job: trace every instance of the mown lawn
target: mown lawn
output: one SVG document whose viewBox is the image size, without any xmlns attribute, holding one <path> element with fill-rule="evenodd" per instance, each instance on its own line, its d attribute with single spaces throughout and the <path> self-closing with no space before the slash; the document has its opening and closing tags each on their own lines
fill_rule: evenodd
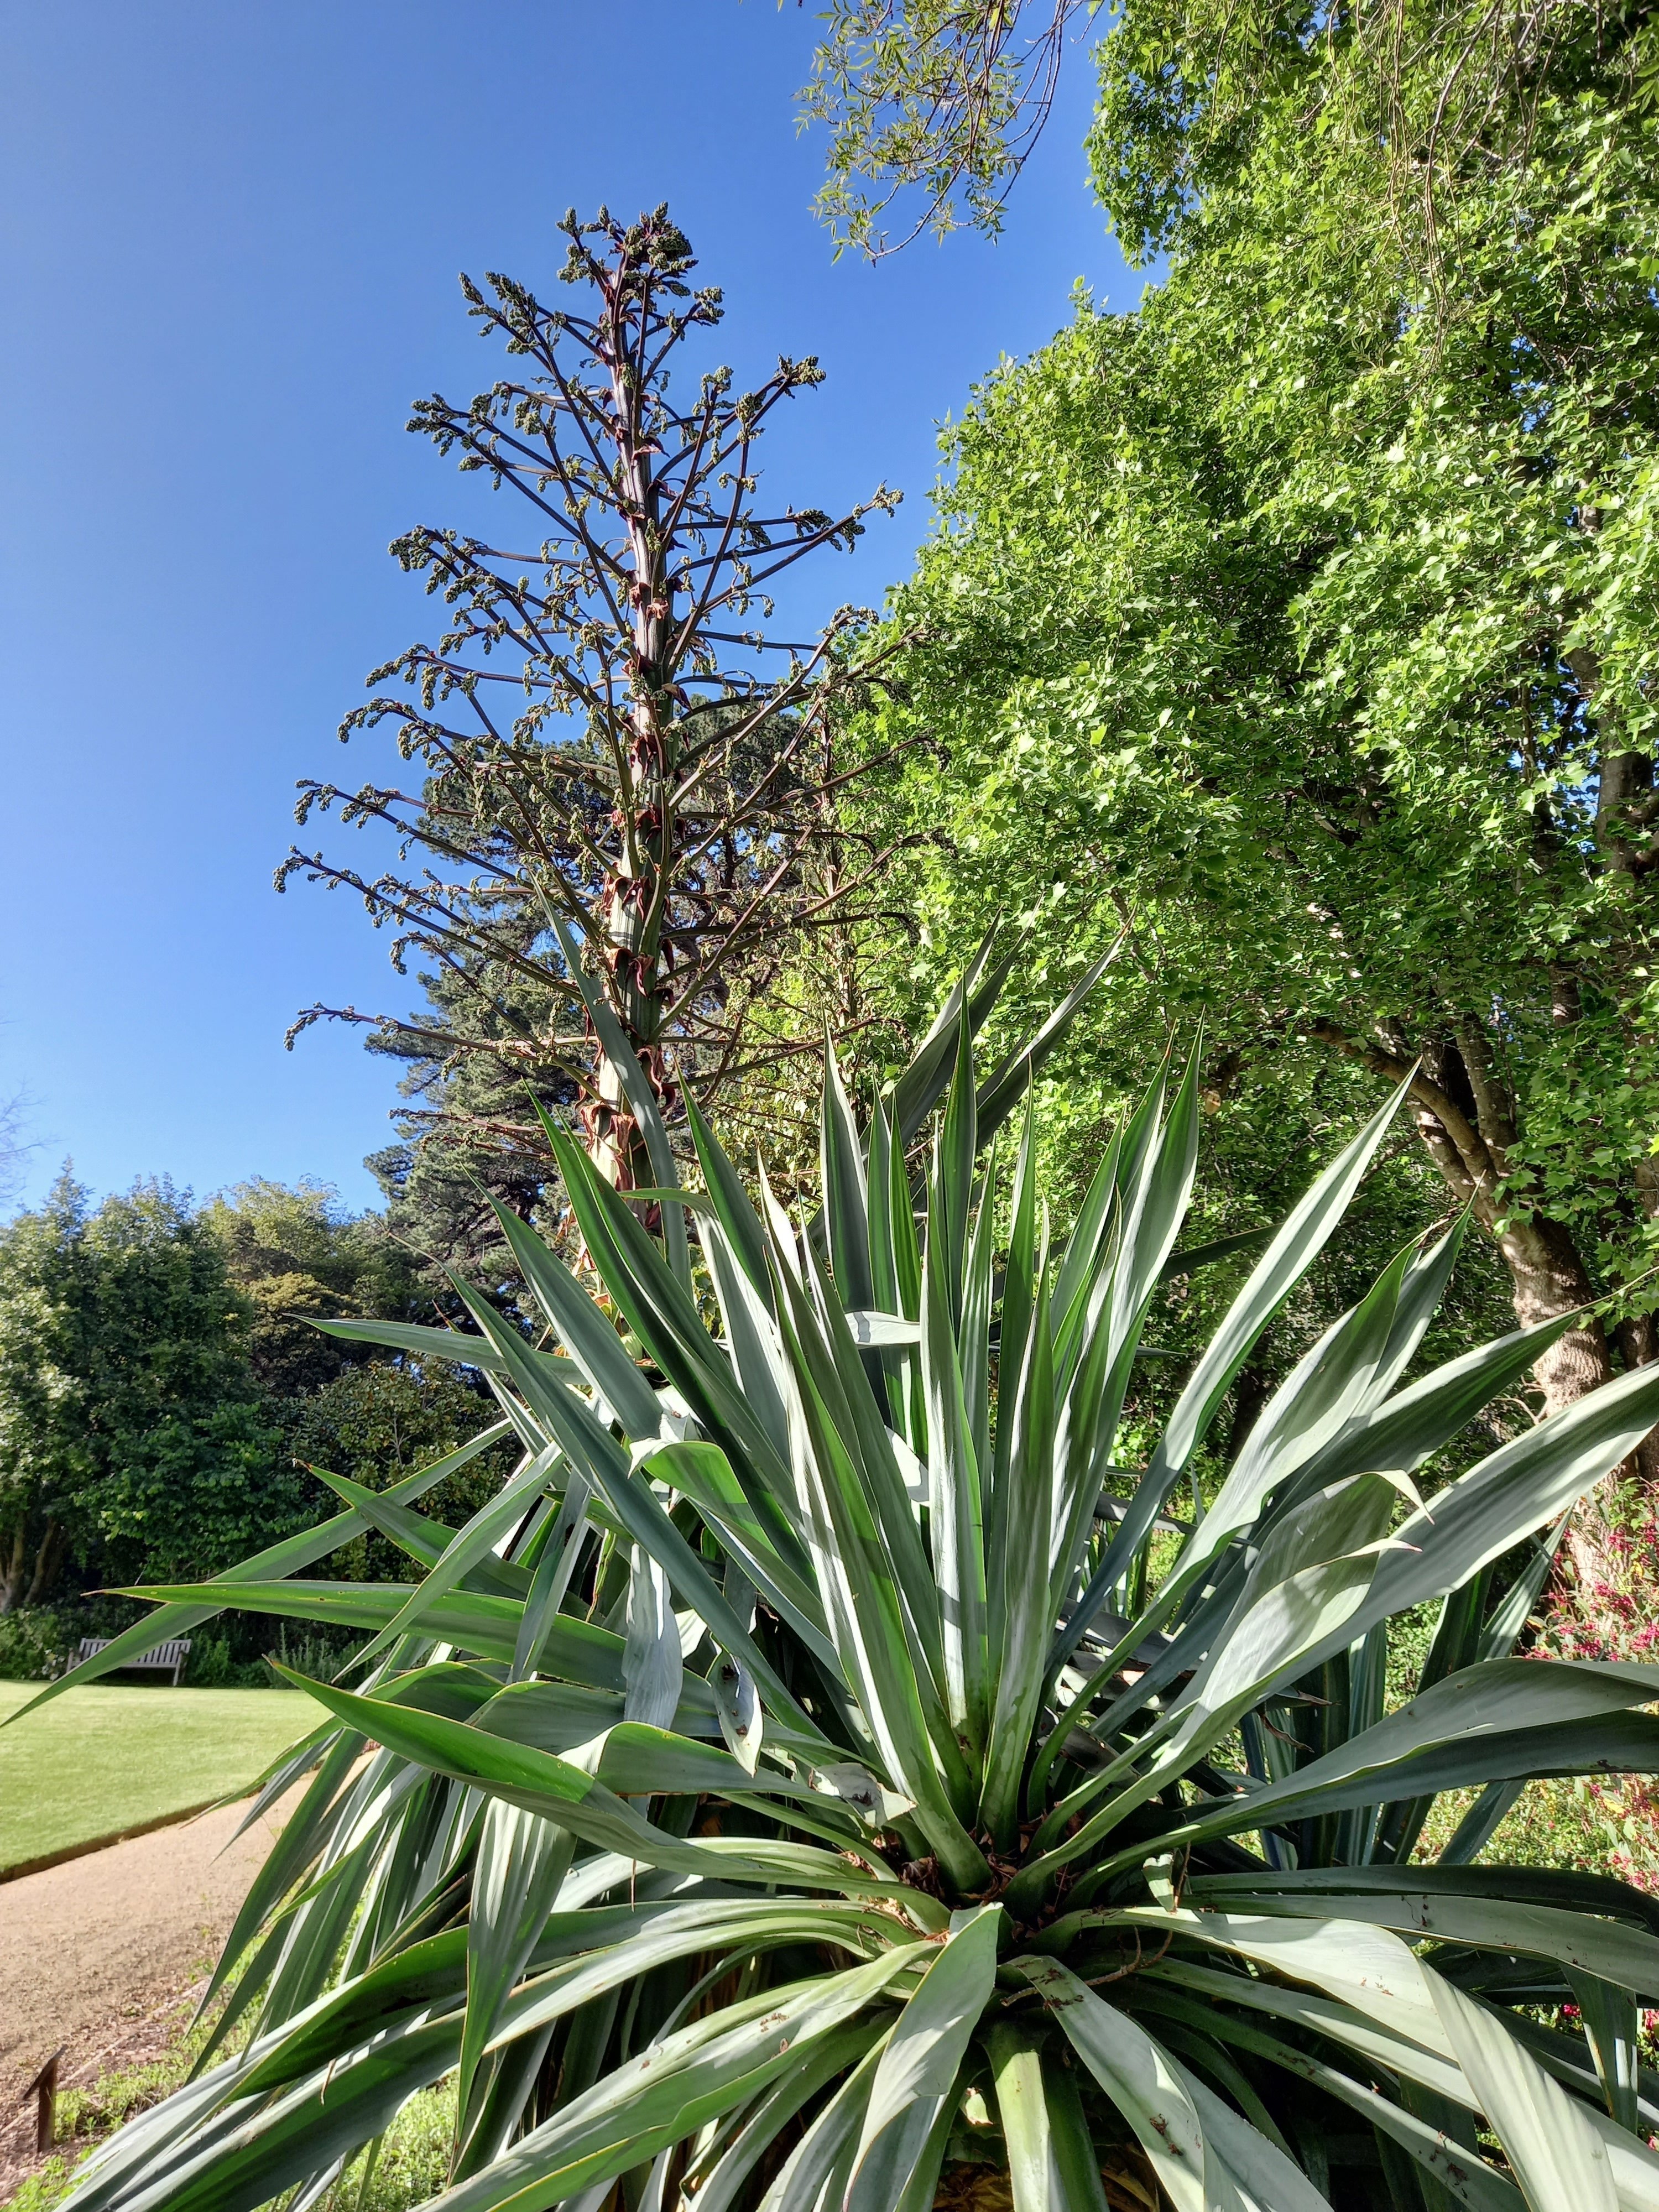
<svg viewBox="0 0 1659 2212">
<path fill-rule="evenodd" d="M 40 1711 L 0 1730 L 0 1877 L 27 1865 L 94 1844 L 203 1806 L 228 1792 L 246 1790 L 282 1749 L 319 1723 L 319 1711 L 308 1698 L 290 1692 L 94 1686 L 72 1689 Z M 0 1682 L 0 1723 L 33 1697 L 40 1685 Z"/>
</svg>

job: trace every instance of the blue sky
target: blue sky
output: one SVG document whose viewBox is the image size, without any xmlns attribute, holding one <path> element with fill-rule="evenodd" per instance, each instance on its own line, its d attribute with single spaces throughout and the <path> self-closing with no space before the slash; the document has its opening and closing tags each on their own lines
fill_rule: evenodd
<svg viewBox="0 0 1659 2212">
<path fill-rule="evenodd" d="M 1076 279 L 1118 307 L 1139 295 L 1087 192 L 1081 149 L 1092 71 L 1075 53 L 1048 136 L 1016 193 L 1002 241 L 920 242 L 875 268 L 832 254 L 810 210 L 822 149 L 793 119 L 815 31 L 811 9 L 763 0 L 58 0 L 49 9 L 6 0 L 0 112 L 0 249 L 8 309 L 0 353 L 4 653 L 0 667 L 0 746 L 9 833 L 0 883 L 0 1095 L 24 1091 L 33 1196 L 68 1155 L 96 1193 L 161 1172 L 203 1194 L 249 1175 L 323 1177 L 355 1204 L 375 1198 L 362 1156 L 387 1140 L 393 1076 L 349 1030 L 316 1029 L 285 1054 L 282 1035 L 295 1010 L 318 999 L 374 1009 L 414 1003 L 359 908 L 301 884 L 276 898 L 270 875 L 289 846 L 296 777 L 374 775 L 387 764 L 372 738 L 342 754 L 332 733 L 369 668 L 425 630 L 426 603 L 384 549 L 410 522 L 459 520 L 463 494 L 449 465 L 403 430 L 409 400 L 434 388 L 468 397 L 496 371 L 459 304 L 456 272 L 502 269 L 544 287 L 561 258 L 551 224 L 568 205 L 631 214 L 666 198 L 728 302 L 720 356 L 752 376 L 782 352 L 818 354 L 830 376 L 766 441 L 767 483 L 799 503 L 845 506 L 884 478 L 908 496 L 850 558 L 818 564 L 816 609 L 878 599 L 927 531 L 937 428 L 999 355 L 1028 353 L 1063 323 Z"/>
</svg>

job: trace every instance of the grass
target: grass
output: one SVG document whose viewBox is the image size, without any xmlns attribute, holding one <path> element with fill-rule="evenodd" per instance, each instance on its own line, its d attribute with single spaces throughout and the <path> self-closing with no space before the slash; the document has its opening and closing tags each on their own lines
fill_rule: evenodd
<svg viewBox="0 0 1659 2212">
<path fill-rule="evenodd" d="M 360 2157 L 325 2200 L 325 2212 L 409 2212 L 442 2192 L 447 2179 L 455 2115 L 455 2084 L 453 2076 L 434 2087 L 416 2094 L 398 2112 L 371 2161 Z"/>
<path fill-rule="evenodd" d="M 312 1701 L 290 1692 L 89 1686 L 72 1689 L 40 1712 L 0 1730 L 0 1877 L 186 1813 L 227 1793 L 244 1793 L 282 1750 L 316 1724 L 319 1714 Z M 34 1696 L 40 1685 L 0 1683 L 0 1723 Z"/>
<path fill-rule="evenodd" d="M 23 2180 L 5 2203 L 5 2212 L 49 2212 L 69 2191 L 76 2169 L 88 2150 L 127 2121 L 182 2086 L 205 2039 L 205 2029 L 188 2030 L 189 2006 L 180 2006 L 177 2033 L 163 2055 L 111 2069 L 89 2087 L 64 2089 L 58 2099 L 56 2118 L 60 2148 Z"/>
<path fill-rule="evenodd" d="M 182 2085 L 204 2039 L 204 2029 L 181 2035 L 173 2051 L 163 2059 L 110 2073 L 89 2090 L 64 2092 L 58 2103 L 59 2123 L 70 2142 L 24 2181 L 7 2203 L 6 2212 L 52 2212 L 70 2190 L 77 2167 L 86 2153 L 119 2126 Z M 326 2212 L 410 2212 L 441 2192 L 446 2180 L 454 2116 L 453 2078 L 417 2094 L 396 2115 L 370 2165 L 361 2156 L 325 2200 Z"/>
</svg>

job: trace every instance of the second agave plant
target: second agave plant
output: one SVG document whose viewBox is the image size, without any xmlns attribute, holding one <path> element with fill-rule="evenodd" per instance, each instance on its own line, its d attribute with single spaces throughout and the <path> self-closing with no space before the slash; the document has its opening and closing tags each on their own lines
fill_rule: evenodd
<svg viewBox="0 0 1659 2212">
<path fill-rule="evenodd" d="M 997 980 L 981 959 L 903 1078 L 861 1128 L 832 1066 L 823 1105 L 820 1200 L 801 1221 L 746 1182 L 695 1115 L 696 1177 L 663 1189 L 661 1241 L 550 1127 L 592 1288 L 514 1216 L 501 1221 L 547 1330 L 537 1344 L 463 1285 L 477 1334 L 342 1326 L 486 1371 L 524 1456 L 497 1496 L 458 1533 L 416 1510 L 449 1460 L 380 1495 L 337 1480 L 343 1513 L 214 1583 L 163 1590 L 135 1644 L 231 1606 L 373 1632 L 339 1682 L 306 1681 L 325 1718 L 266 1793 L 306 1785 L 220 1962 L 215 2048 L 190 2086 L 123 2130 L 81 2171 L 75 2212 L 217 2212 L 353 2202 L 358 2161 L 420 2089 L 453 2080 L 457 2118 L 443 2211 L 922 2212 L 936 2200 L 1037 2212 L 1443 2208 L 1571 2212 L 1659 2208 L 1659 2084 L 1640 2062 L 1638 2008 L 1659 1997 L 1659 1905 L 1611 1879 L 1482 1863 L 1500 1819 L 1529 1777 L 1659 1769 L 1659 1669 L 1515 1656 L 1561 1516 L 1659 1419 L 1659 1370 L 1631 1375 L 1442 1480 L 1436 1462 L 1565 1323 L 1520 1332 L 1423 1372 L 1417 1355 L 1455 1257 L 1458 1231 L 1403 1252 L 1286 1376 L 1229 1466 L 1211 1431 L 1238 1369 L 1336 1229 L 1393 1109 L 1343 1149 L 1268 1241 L 1150 1443 L 1132 1463 L 1121 1419 L 1159 1284 L 1205 1257 L 1179 1249 L 1198 1153 L 1195 1074 L 1159 1078 L 1100 1163 L 1067 1237 L 1050 1242 L 1030 1131 L 1007 1143 L 1029 1072 L 1065 1021 L 978 1080 L 972 1052 Z M 397 1587 L 301 1578 L 366 1525 L 400 1546 L 416 1571 Z M 1437 1623 L 1413 1695 L 1390 1708 L 1390 1634 L 1427 1606 Z M 1421 1839 L 1445 1791 L 1466 1808 L 1432 1861 Z"/>
</svg>

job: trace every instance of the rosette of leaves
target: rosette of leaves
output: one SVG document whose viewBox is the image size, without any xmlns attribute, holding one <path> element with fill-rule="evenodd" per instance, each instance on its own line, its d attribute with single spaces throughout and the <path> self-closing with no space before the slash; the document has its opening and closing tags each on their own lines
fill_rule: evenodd
<svg viewBox="0 0 1659 2212">
<path fill-rule="evenodd" d="M 1115 1138 L 1064 1242 L 1047 1230 L 1030 1139 L 1005 1143 L 1033 1054 L 975 1078 L 972 1045 L 997 980 L 982 958 L 958 987 L 907 1075 L 860 1126 L 833 1067 L 823 1103 L 822 1210 L 805 1223 L 746 1188 L 711 1131 L 693 1116 L 697 1176 L 655 1201 L 693 1231 L 658 1243 L 560 1126 L 548 1128 L 602 1302 L 513 1215 L 501 1221 L 548 1327 L 535 1346 L 468 1288 L 477 1334 L 349 1327 L 484 1369 L 525 1450 L 520 1468 L 459 1534 L 418 1511 L 421 1475 L 380 1496 L 340 1480 L 342 1516 L 216 1583 L 156 1591 L 152 1636 L 227 1605 L 374 1631 L 345 1680 L 304 1682 L 325 1723 L 268 1781 L 267 1799 L 309 1778 L 227 1946 L 215 1984 L 231 1991 L 198 2075 L 90 2158 L 67 2201 L 78 2212 L 318 2205 L 418 2090 L 454 2076 L 457 2124 L 444 2212 L 577 2204 L 586 2212 L 922 2212 L 975 2160 L 1024 2212 L 1160 2200 L 1182 2212 L 1462 2205 L 1581 2212 L 1659 2205 L 1659 2081 L 1640 2063 L 1638 2008 L 1659 1996 L 1659 1904 L 1608 1878 L 1481 1863 L 1498 1819 L 1528 1777 L 1659 1769 L 1659 1669 L 1514 1656 L 1562 1516 L 1659 1417 L 1659 1371 L 1639 1370 L 1434 1483 L 1437 1457 L 1534 1362 L 1556 1322 L 1412 1373 L 1458 1233 L 1406 1249 L 1285 1378 L 1230 1465 L 1215 1459 L 1214 1417 L 1245 1356 L 1331 1236 L 1389 1120 L 1382 1112 L 1332 1161 L 1270 1239 L 1134 1467 L 1121 1418 L 1159 1282 L 1214 1256 L 1179 1249 L 1198 1146 L 1195 1073 L 1166 1069 Z M 303 1580 L 305 1568 L 365 1522 L 394 1540 L 420 1571 L 398 1588 Z M 1415 1694 L 1389 1708 L 1389 1638 L 1427 1605 L 1439 1619 Z M 1449 1844 L 1424 1861 L 1425 1821 L 1443 1791 L 1473 1793 Z"/>
</svg>

